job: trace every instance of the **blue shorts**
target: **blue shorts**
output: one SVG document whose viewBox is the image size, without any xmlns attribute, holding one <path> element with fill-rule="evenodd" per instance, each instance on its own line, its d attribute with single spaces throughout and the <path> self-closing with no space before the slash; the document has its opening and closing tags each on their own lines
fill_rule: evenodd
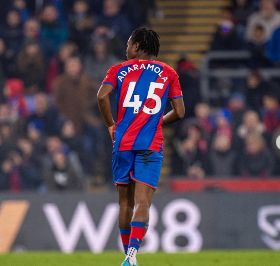
<svg viewBox="0 0 280 266">
<path fill-rule="evenodd" d="M 162 154 L 158 152 L 146 150 L 134 150 L 130 151 L 117 151 L 113 153 L 112 158 L 113 178 L 115 184 L 127 184 L 134 181 L 142 183 L 156 189 L 159 180 L 160 174 L 163 158 Z"/>
</svg>

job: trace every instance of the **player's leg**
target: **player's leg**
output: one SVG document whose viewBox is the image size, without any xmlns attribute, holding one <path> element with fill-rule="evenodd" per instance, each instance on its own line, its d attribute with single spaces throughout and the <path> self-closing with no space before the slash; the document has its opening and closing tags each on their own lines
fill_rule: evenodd
<svg viewBox="0 0 280 266">
<path fill-rule="evenodd" d="M 153 195 L 155 190 L 147 185 L 137 182 L 135 182 L 135 198 L 134 196 L 135 204 L 135 208 L 133 216 L 131 223 L 131 231 L 130 235 L 128 248 L 126 260 L 131 264 L 126 265 L 137 265 L 136 259 L 136 255 L 140 247 L 148 228 L 149 216 L 149 209 L 151 205 Z"/>
<path fill-rule="evenodd" d="M 119 196 L 119 229 L 124 249 L 125 254 L 127 254 L 128 247 L 131 230 L 131 222 L 133 214 L 134 204 L 134 188 L 135 183 L 134 182 L 126 185 L 117 185 L 117 189 Z"/>
<path fill-rule="evenodd" d="M 135 205 L 135 209 L 134 214 L 132 218 L 132 221 L 140 221 L 144 223 L 148 223 L 149 221 L 149 210 L 152 202 L 152 198 L 154 194 L 155 190 L 155 189 L 145 184 L 139 182 L 135 182 L 135 191 L 134 195 Z"/>
<path fill-rule="evenodd" d="M 130 151 L 119 151 L 113 153 L 112 158 L 112 164 L 114 183 L 116 184 L 119 197 L 119 227 L 120 233 L 124 248 L 125 254 L 128 248 L 130 232 L 131 225 L 130 224 L 133 213 L 134 203 L 134 181 L 133 183 L 130 177 L 130 173 L 134 170 L 134 161 L 135 157 L 134 152 Z"/>
<path fill-rule="evenodd" d="M 136 265 L 136 255 L 140 247 L 148 228 L 149 216 L 149 211 L 152 201 L 153 195 L 158 183 L 163 158 L 161 154 L 156 152 L 148 151 L 139 151 L 139 153 L 135 159 L 134 173 L 132 175 L 132 179 L 136 181 L 135 184 L 135 196 L 134 198 L 135 208 L 131 224 L 131 232 L 129 242 L 129 246 L 126 259 L 130 264 L 126 265 Z"/>
</svg>

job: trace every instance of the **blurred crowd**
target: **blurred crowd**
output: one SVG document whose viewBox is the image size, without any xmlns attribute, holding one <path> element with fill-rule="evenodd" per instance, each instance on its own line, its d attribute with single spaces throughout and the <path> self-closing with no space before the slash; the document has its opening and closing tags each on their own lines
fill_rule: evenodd
<svg viewBox="0 0 280 266">
<path fill-rule="evenodd" d="M 81 191 L 93 187 L 101 188 L 111 185 L 111 140 L 98 110 L 96 93 L 108 69 L 113 65 L 125 60 L 126 42 L 132 30 L 142 25 L 148 25 L 148 18 L 156 12 L 155 1 L 143 0 L 52 0 L 46 1 L 16 0 L 8 1 L 0 0 L 1 7 L 0 14 L 0 190 L 14 192 L 30 190 L 40 192 L 63 190 Z M 186 117 L 182 122 L 172 126 L 176 135 L 173 140 L 172 175 L 180 175 L 196 179 L 219 177 L 267 178 L 280 175 L 279 151 L 275 146 L 275 138 L 280 131 L 279 80 L 265 80 L 257 69 L 267 67 L 278 67 L 280 60 L 280 46 L 278 42 L 280 34 L 280 15 L 277 1 L 269 0 L 252 1 L 248 0 L 235 0 L 232 9 L 222 9 L 221 16 L 210 50 L 250 50 L 254 56 L 244 64 L 252 69 L 245 82 L 226 79 L 212 80 L 211 102 L 203 102 L 200 94 L 199 81 L 199 71 L 195 68 L 193 63 L 184 58 L 179 61 L 176 68 L 185 97 Z M 239 67 L 228 61 L 216 61 L 210 67 L 219 68 L 230 68 Z M 116 108 L 112 105 L 113 113 Z"/>
<path fill-rule="evenodd" d="M 110 162 L 112 144 L 98 109 L 96 96 L 97 91 L 109 68 L 113 65 L 125 60 L 126 43 L 133 29 L 148 23 L 147 19 L 155 10 L 154 1 L 122 0 L 66 0 L 33 1 L 25 0 L 2 0 L 0 14 L 0 150 L 0 190 L 15 192 L 29 190 L 38 191 L 69 190 L 81 191 L 89 187 L 101 187 L 105 184 L 112 184 L 105 179 L 111 177 Z"/>
<path fill-rule="evenodd" d="M 202 102 L 199 92 L 199 74 L 188 60 L 184 59 L 180 60 L 177 68 L 185 97 L 186 112 L 189 117 L 176 128 L 176 137 L 174 141 L 175 153 L 173 157 L 173 174 L 184 175 L 194 179 L 202 179 L 211 177 L 230 178 L 238 177 L 245 178 L 267 178 L 280 176 L 280 150 L 276 146 L 276 139 L 280 134 L 280 79 L 276 78 L 268 80 L 261 75 L 260 69 L 269 68 L 278 68 L 280 60 L 280 1 L 270 0 L 233 0 L 232 7 L 222 9 L 216 31 L 213 36 L 210 51 L 239 51 L 243 50 L 250 51 L 252 56 L 247 60 L 211 60 L 210 69 L 227 69 L 250 68 L 249 74 L 246 79 L 238 78 L 211 78 L 210 83 L 210 102 Z"/>
</svg>

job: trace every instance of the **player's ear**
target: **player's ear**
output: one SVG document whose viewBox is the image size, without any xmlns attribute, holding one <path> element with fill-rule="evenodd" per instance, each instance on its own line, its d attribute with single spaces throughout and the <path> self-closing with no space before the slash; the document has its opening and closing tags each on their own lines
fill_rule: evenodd
<svg viewBox="0 0 280 266">
<path fill-rule="evenodd" d="M 135 50 L 136 53 L 139 49 L 139 43 L 135 42 L 137 43 L 134 44 Z"/>
</svg>

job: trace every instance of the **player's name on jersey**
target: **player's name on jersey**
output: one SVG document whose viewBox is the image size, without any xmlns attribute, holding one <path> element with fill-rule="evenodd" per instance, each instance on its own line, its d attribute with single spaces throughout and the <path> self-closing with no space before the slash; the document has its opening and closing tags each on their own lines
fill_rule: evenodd
<svg viewBox="0 0 280 266">
<path fill-rule="evenodd" d="M 144 70 L 149 70 L 154 72 L 165 82 L 167 81 L 168 77 L 162 77 L 163 72 L 161 68 L 157 65 L 153 64 L 146 64 L 146 65 L 142 63 L 143 64 L 134 64 L 130 66 L 127 67 L 127 70 L 123 70 L 118 73 L 118 79 L 122 82 L 124 78 L 128 73 L 139 70 L 146 69 Z"/>
</svg>

